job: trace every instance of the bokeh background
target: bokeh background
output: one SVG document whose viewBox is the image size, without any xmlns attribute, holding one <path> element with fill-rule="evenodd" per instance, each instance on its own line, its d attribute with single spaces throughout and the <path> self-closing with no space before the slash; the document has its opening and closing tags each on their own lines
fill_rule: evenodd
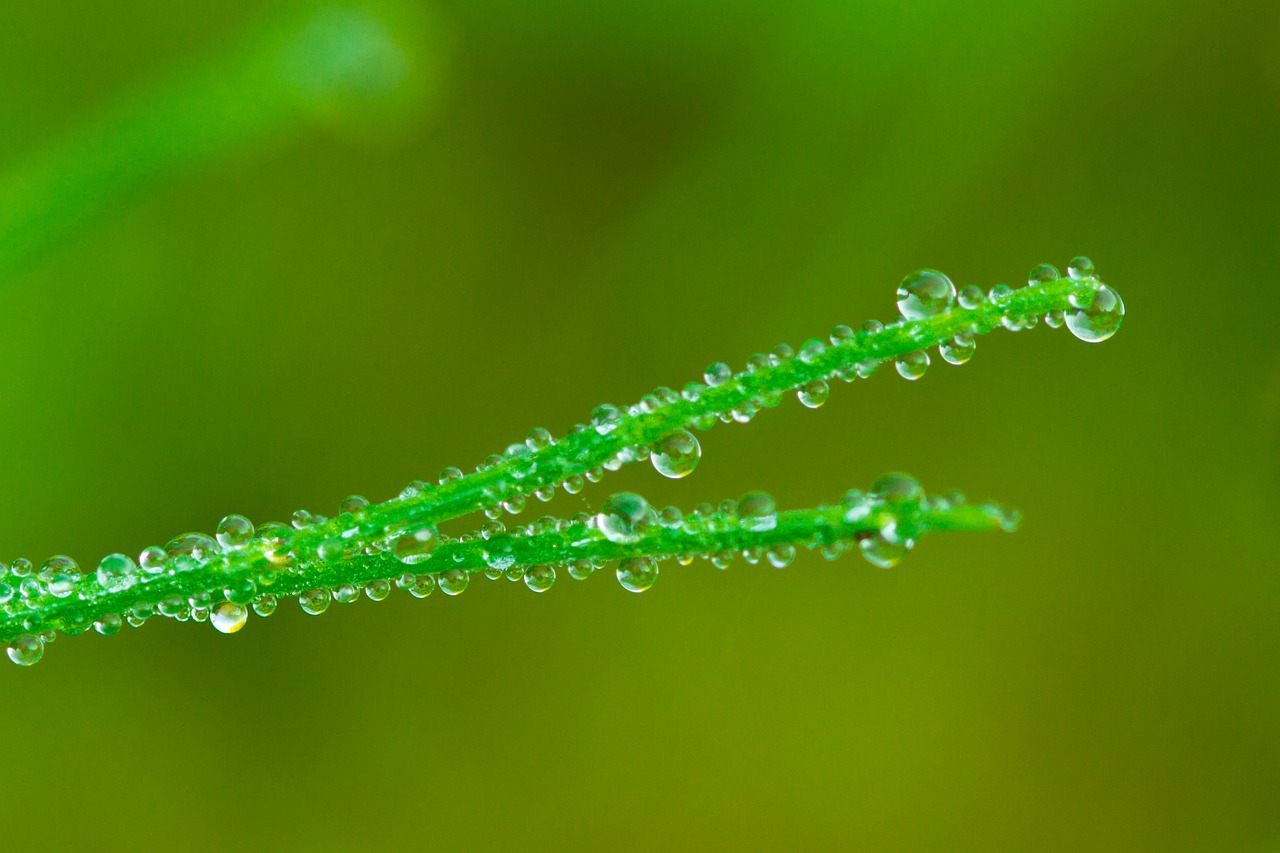
<svg viewBox="0 0 1280 853">
<path fill-rule="evenodd" d="M 194 623 L 58 641 L 32 669 L 0 668 L 9 803 L 4 849 L 451 849 L 1280 850 L 1280 335 L 1276 333 L 1280 101 L 1280 5 L 1100 1 L 739 4 L 735 2 L 446 1 L 424 9 L 412 44 L 426 83 L 384 109 L 319 109 L 112 190 L 90 217 L 64 197 L 66 227 L 4 271 L 0 357 L 0 558 L 68 553 L 86 564 L 242 513 L 263 522 L 305 507 L 328 514 L 351 491 L 382 499 L 448 465 L 471 466 L 539 424 L 560 433 L 601 402 L 630 403 L 658 384 L 681 385 L 707 365 L 894 314 L 893 287 L 907 271 L 932 265 L 962 283 L 1018 282 L 1034 264 L 1088 253 L 1128 303 L 1122 333 L 1097 347 L 1046 329 L 988 336 L 963 370 L 940 362 L 917 384 L 888 375 L 836 389 L 820 413 L 789 403 L 750 424 L 706 432 L 700 469 L 676 483 L 637 465 L 547 509 L 572 515 L 624 487 L 685 507 L 763 487 L 788 508 L 830 500 L 890 469 L 1021 507 L 1027 520 L 1018 535 L 931 537 L 892 573 L 803 553 L 788 570 L 668 566 L 649 594 L 627 595 L 605 574 L 537 596 L 513 585 L 475 582 L 465 596 L 336 607 L 317 620 L 288 605 L 231 639 Z M 66 139 L 111 146 L 111 111 L 279 21 L 262 3 L 69 3 L 8 5 L 0 18 L 0 186 L 14 187 Z"/>
</svg>

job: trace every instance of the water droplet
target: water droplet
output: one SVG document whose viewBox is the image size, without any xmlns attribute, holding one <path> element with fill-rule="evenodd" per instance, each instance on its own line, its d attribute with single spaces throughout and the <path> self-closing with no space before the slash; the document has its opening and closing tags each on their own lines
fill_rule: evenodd
<svg viewBox="0 0 1280 853">
<path fill-rule="evenodd" d="M 32 574 L 34 570 L 33 564 L 25 558 L 16 558 L 10 566 L 10 573 L 13 577 L 18 578 L 26 577 Z"/>
<path fill-rule="evenodd" d="M 339 506 L 339 513 L 354 514 L 358 513 L 369 505 L 369 500 L 360 495 L 351 495 L 342 500 Z"/>
<path fill-rule="evenodd" d="M 861 539 L 859 543 L 862 554 L 867 561 L 876 566 L 883 569 L 890 569 L 899 564 L 909 549 L 905 543 L 891 541 L 880 532 L 876 532 L 869 536 Z"/>
<path fill-rule="evenodd" d="M 801 387 L 797 392 L 797 397 L 801 404 L 810 409 L 817 409 L 826 402 L 829 396 L 829 386 L 824 380 L 814 380 Z"/>
<path fill-rule="evenodd" d="M 546 565 L 539 565 L 526 568 L 523 575 L 524 584 L 531 590 L 540 593 L 549 590 L 554 583 L 556 576 L 554 568 Z"/>
<path fill-rule="evenodd" d="M 103 589 L 109 592 L 117 592 L 128 588 L 135 582 L 138 569 L 132 558 L 124 554 L 116 553 L 105 556 L 98 565 L 96 572 L 96 580 Z"/>
<path fill-rule="evenodd" d="M 1066 313 L 1066 325 L 1073 335 L 1079 339 L 1088 342 L 1100 342 L 1108 339 L 1118 330 L 1123 320 L 1125 310 L 1123 302 L 1118 294 L 1107 285 L 1100 285 L 1095 292 L 1091 303 L 1077 307 Z"/>
<path fill-rule="evenodd" d="M 1044 318 L 1045 325 L 1052 329 L 1059 329 L 1065 324 L 1065 312 L 1060 309 L 1056 309 L 1047 313 Z"/>
<path fill-rule="evenodd" d="M 6 605 L 12 601 L 16 594 L 16 592 L 12 586 L 4 582 L 0 582 L 0 606 Z"/>
<path fill-rule="evenodd" d="M 382 601 L 389 597 L 391 590 L 391 582 L 385 579 L 378 579 L 365 584 L 364 591 L 366 597 L 373 601 L 378 602 Z"/>
<path fill-rule="evenodd" d="M 575 580 L 585 580 L 593 573 L 594 568 L 588 559 L 579 559 L 570 564 L 567 570 L 570 577 Z"/>
<path fill-rule="evenodd" d="M 1072 259 L 1068 265 L 1068 276 L 1075 280 L 1084 280 L 1093 278 L 1095 275 L 1095 267 L 1093 262 L 1090 258 L 1083 256 L 1078 256 Z"/>
<path fill-rule="evenodd" d="M 659 571 L 657 563 L 647 558 L 637 557 L 622 560 L 616 570 L 616 576 L 621 586 L 628 591 L 637 593 L 645 591 L 652 587 L 658 576 Z"/>
<path fill-rule="evenodd" d="M 139 564 L 142 569 L 150 574 L 157 574 L 164 570 L 167 557 L 166 551 L 158 546 L 151 546 L 142 551 L 139 558 Z"/>
<path fill-rule="evenodd" d="M 278 601 L 275 595 L 266 594 L 259 596 L 253 601 L 252 606 L 253 611 L 260 617 L 264 618 L 268 617 L 274 613 L 278 606 Z"/>
<path fill-rule="evenodd" d="M 438 529 L 433 525 L 425 525 L 404 533 L 395 539 L 394 550 L 394 555 L 402 564 L 413 565 L 426 561 L 439 543 Z"/>
<path fill-rule="evenodd" d="M 469 583 L 469 573 L 461 569 L 455 569 L 439 574 L 438 585 L 441 591 L 448 595 L 453 596 L 459 595 L 466 590 Z"/>
<path fill-rule="evenodd" d="M 706 368 L 703 375 L 704 382 L 711 387 L 717 387 L 722 385 L 729 381 L 732 377 L 732 370 L 729 365 L 723 362 L 715 362 Z"/>
<path fill-rule="evenodd" d="M 164 548 L 170 558 L 177 557 L 190 557 L 197 561 L 202 561 L 217 553 L 219 549 L 217 542 L 211 537 L 202 533 L 194 532 L 180 535 L 170 540 Z"/>
<path fill-rule="evenodd" d="M 598 527 L 605 538 L 612 542 L 621 543 L 633 543 L 640 540 L 649 515 L 649 505 L 643 497 L 632 493 L 622 492 L 614 495 L 604 502 L 596 518 Z"/>
<path fill-rule="evenodd" d="M 930 364 L 930 359 L 926 351 L 918 350 L 899 357 L 894 361 L 897 372 L 906 380 L 917 380 L 925 374 Z"/>
<path fill-rule="evenodd" d="M 82 578 L 80 571 L 68 572 L 64 571 L 55 573 L 50 579 L 48 585 L 48 592 L 56 598 L 67 598 L 73 594 Z"/>
<path fill-rule="evenodd" d="M 103 615 L 93 623 L 94 630 L 99 634 L 105 636 L 111 636 L 119 632 L 123 625 L 123 620 L 118 614 L 112 613 L 108 613 Z"/>
<path fill-rule="evenodd" d="M 216 630 L 224 634 L 232 634 L 238 632 L 247 623 L 249 610 L 245 606 L 229 602 L 223 602 L 214 609 L 209 616 L 209 622 Z"/>
<path fill-rule="evenodd" d="M 976 349 L 976 342 L 972 334 L 961 333 L 947 341 L 942 342 L 938 347 L 939 353 L 944 360 L 953 365 L 963 365 L 971 359 Z"/>
<path fill-rule="evenodd" d="M 958 296 L 958 302 L 960 306 L 965 309 L 973 309 L 983 304 L 986 300 L 986 296 L 976 285 L 969 285 L 961 289 Z"/>
<path fill-rule="evenodd" d="M 325 589 L 309 589 L 300 594 L 298 599 L 301 609 L 309 615 L 319 615 L 323 613 L 329 608 L 331 601 L 331 595 Z"/>
<path fill-rule="evenodd" d="M 701 445 L 693 434 L 685 430 L 680 430 L 659 440 L 654 446 L 650 456 L 650 461 L 657 472 L 668 478 L 677 479 L 685 477 L 695 469 L 701 457 Z"/>
<path fill-rule="evenodd" d="M 249 605 L 257 594 L 257 585 L 251 577 L 243 576 L 228 581 L 224 594 L 230 602 L 237 605 Z"/>
<path fill-rule="evenodd" d="M 770 564 L 777 569 L 783 569 L 790 565 L 794 558 L 796 552 L 794 545 L 788 543 L 784 543 L 769 549 L 766 556 Z"/>
<path fill-rule="evenodd" d="M 353 603 L 359 599 L 360 591 L 360 587 L 354 584 L 347 583 L 339 585 L 333 589 L 332 594 L 335 601 L 342 604 L 348 604 Z"/>
<path fill-rule="evenodd" d="M 345 551 L 345 546 L 342 540 L 338 538 L 328 538 L 321 542 L 317 548 L 317 555 L 320 560 L 327 562 L 335 561 L 341 558 Z"/>
<path fill-rule="evenodd" d="M 418 575 L 405 575 L 409 580 L 409 584 L 406 588 L 415 598 L 422 599 L 428 597 L 436 590 L 438 585 L 436 575 L 429 573 L 425 573 Z"/>
<path fill-rule="evenodd" d="M 897 472 L 882 475 L 872 486 L 870 496 L 892 507 L 918 504 L 924 496 L 924 492 L 919 482 L 908 474 Z"/>
<path fill-rule="evenodd" d="M 811 339 L 804 344 L 799 351 L 798 356 L 801 361 L 806 364 L 812 364 L 826 352 L 826 343 L 817 339 Z"/>
<path fill-rule="evenodd" d="M 592 426 L 598 434 L 605 435 L 613 431 L 620 425 L 623 415 L 619 408 L 610 404 L 602 404 L 593 411 L 591 419 Z"/>
<path fill-rule="evenodd" d="M 242 547 L 250 541 L 254 534 L 254 526 L 250 520 L 243 516 L 234 514 L 224 517 L 219 523 L 216 530 L 216 538 L 219 544 L 228 549 L 234 549 Z"/>
<path fill-rule="evenodd" d="M 775 500 L 767 493 L 760 491 L 752 491 L 744 495 L 737 504 L 737 510 L 740 526 L 746 530 L 757 531 L 765 531 L 774 529 L 777 524 L 777 512 Z"/>
<path fill-rule="evenodd" d="M 897 290 L 897 305 L 903 317 L 911 320 L 922 319 L 935 316 L 948 310 L 953 306 L 956 296 L 956 288 L 950 279 L 944 274 L 935 270 L 923 269 L 906 276 Z"/>
<path fill-rule="evenodd" d="M 27 633 L 18 637 L 8 646 L 7 651 L 9 657 L 12 662 L 21 666 L 29 666 L 35 664 L 42 658 L 44 649 L 44 642 L 38 637 Z"/>
</svg>

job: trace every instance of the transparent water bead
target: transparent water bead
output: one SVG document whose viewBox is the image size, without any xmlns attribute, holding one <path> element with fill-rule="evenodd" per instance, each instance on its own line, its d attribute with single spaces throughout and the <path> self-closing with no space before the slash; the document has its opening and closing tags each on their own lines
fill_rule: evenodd
<svg viewBox="0 0 1280 853">
<path fill-rule="evenodd" d="M 395 539 L 393 549 L 395 558 L 405 565 L 413 565 L 426 561 L 439 543 L 438 529 L 433 525 L 424 525 L 413 530 L 405 532 Z"/>
<path fill-rule="evenodd" d="M 309 615 L 319 615 L 323 613 L 330 607 L 331 597 L 328 591 L 323 589 L 310 589 L 299 595 L 299 603 L 302 610 Z"/>
<path fill-rule="evenodd" d="M 621 586 L 628 591 L 636 593 L 643 592 L 651 588 L 656 581 L 659 571 L 657 563 L 649 558 L 636 557 L 622 560 L 616 570 L 616 577 Z"/>
<path fill-rule="evenodd" d="M 592 426 L 598 434 L 605 435 L 613 431 L 620 425 L 623 415 L 619 408 L 610 404 L 602 404 L 593 411 L 591 421 Z"/>
<path fill-rule="evenodd" d="M 1033 287 L 1053 282 L 1061 278 L 1061 274 L 1055 266 L 1046 263 L 1042 263 L 1033 268 L 1028 275 L 1028 286 Z"/>
<path fill-rule="evenodd" d="M 225 517 L 218 524 L 215 535 L 218 543 L 225 548 L 234 549 L 242 547 L 252 539 L 255 531 L 252 522 L 244 516 L 232 514 Z"/>
<path fill-rule="evenodd" d="M 875 499 L 884 502 L 887 506 L 894 507 L 911 506 L 919 503 L 924 497 L 924 490 L 916 479 L 906 473 L 894 472 L 882 476 L 873 484 L 870 496 Z"/>
<path fill-rule="evenodd" d="M 905 379 L 914 381 L 925 375 L 930 364 L 930 359 L 926 351 L 918 350 L 899 357 L 894 361 L 897 372 Z"/>
<path fill-rule="evenodd" d="M 1075 280 L 1085 280 L 1093 278 L 1096 273 L 1094 262 L 1090 258 L 1083 256 L 1078 256 L 1069 262 L 1068 267 L 1068 276 Z"/>
<path fill-rule="evenodd" d="M 750 531 L 768 531 L 777 527 L 777 512 L 775 500 L 767 493 L 760 491 L 752 491 L 743 496 L 739 502 L 737 508 L 740 526 Z"/>
<path fill-rule="evenodd" d="M 897 288 L 897 305 L 902 316 L 910 320 L 923 319 L 935 316 L 948 310 L 954 305 L 956 297 L 956 287 L 944 273 L 930 269 L 922 269 L 907 276 Z"/>
<path fill-rule="evenodd" d="M 452 596 L 460 595 L 468 587 L 470 575 L 467 571 L 460 569 L 455 569 L 440 574 L 437 582 L 440 590 L 446 594 Z"/>
<path fill-rule="evenodd" d="M 668 478 L 677 479 L 685 477 L 695 469 L 701 457 L 701 448 L 696 436 L 685 430 L 680 430 L 661 439 L 654 445 L 650 454 L 650 461 L 657 472 Z"/>
<path fill-rule="evenodd" d="M 96 580 L 103 589 L 109 592 L 117 592 L 128 588 L 135 582 L 138 569 L 132 558 L 124 554 L 116 553 L 103 557 L 96 570 Z"/>
<path fill-rule="evenodd" d="M 649 506 L 645 498 L 633 493 L 624 492 L 615 494 L 605 501 L 596 519 L 599 530 L 609 541 L 617 543 L 633 543 L 641 540 L 649 515 Z"/>
<path fill-rule="evenodd" d="M 216 607 L 209 616 L 209 622 L 219 632 L 225 634 L 232 634 L 238 632 L 247 623 L 249 609 L 243 605 L 227 602 L 223 602 Z"/>
<path fill-rule="evenodd" d="M 790 565 L 794 558 L 796 551 L 795 546 L 788 543 L 785 543 L 769 549 L 766 555 L 769 562 L 774 568 L 783 569 Z"/>
<path fill-rule="evenodd" d="M 986 302 L 986 296 L 981 289 L 974 285 L 969 285 L 961 289 L 958 295 L 958 302 L 960 306 L 965 309 L 973 309 Z"/>
<path fill-rule="evenodd" d="M 732 370 L 729 365 L 723 362 L 715 362 L 706 368 L 703 375 L 704 382 L 711 387 L 717 387 L 726 383 L 732 376 Z"/>
<path fill-rule="evenodd" d="M 828 400 L 830 391 L 827 383 L 822 380 L 814 380 L 801 387 L 797 392 L 797 397 L 800 403 L 806 407 L 812 409 L 820 408 Z"/>
<path fill-rule="evenodd" d="M 13 663 L 22 666 L 29 666 L 39 662 L 43 655 L 44 643 L 41 638 L 30 634 L 25 634 L 16 638 L 7 648 L 7 655 Z"/>
<path fill-rule="evenodd" d="M 1124 304 L 1118 293 L 1105 284 L 1100 286 L 1094 291 L 1091 303 L 1078 305 L 1066 313 L 1065 322 L 1067 327 L 1076 338 L 1087 342 L 1101 342 L 1113 336 L 1122 323 L 1125 311 Z M 1073 304 L 1084 301 L 1073 296 Z"/>
<path fill-rule="evenodd" d="M 940 356 L 947 362 L 953 365 L 963 365 L 971 359 L 976 349 L 976 342 L 972 334 L 963 333 L 939 344 L 938 348 Z"/>
<path fill-rule="evenodd" d="M 556 574 L 553 567 L 545 565 L 528 567 L 523 574 L 524 583 L 531 591 L 540 593 L 549 590 L 555 582 Z"/>
<path fill-rule="evenodd" d="M 217 553 L 219 549 L 218 543 L 211 537 L 203 533 L 193 532 L 175 537 L 168 542 L 165 549 L 170 558 L 179 557 L 190 557 L 197 561 L 202 561 Z"/>
<path fill-rule="evenodd" d="M 908 547 L 905 543 L 892 541 L 881 532 L 877 532 L 860 540 L 859 544 L 863 557 L 872 564 L 883 569 L 890 569 L 898 565 L 907 553 Z"/>
<path fill-rule="evenodd" d="M 93 623 L 94 630 L 99 634 L 103 636 L 110 636 L 114 635 L 120 631 L 123 625 L 123 619 L 118 614 L 112 613 L 105 614 Z"/>
</svg>

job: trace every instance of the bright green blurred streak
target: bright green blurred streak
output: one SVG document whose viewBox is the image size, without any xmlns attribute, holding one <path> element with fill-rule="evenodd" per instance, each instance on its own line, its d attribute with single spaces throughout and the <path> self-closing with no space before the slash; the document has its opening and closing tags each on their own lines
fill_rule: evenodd
<svg viewBox="0 0 1280 853">
<path fill-rule="evenodd" d="M 69 553 L 86 563 L 115 548 L 132 551 L 239 510 L 262 522 L 302 507 L 329 513 L 352 490 L 380 498 L 447 465 L 471 465 L 540 424 L 561 431 L 602 401 L 631 402 L 658 384 L 682 384 L 708 364 L 893 313 L 892 289 L 906 271 L 928 265 L 984 287 L 1084 251 L 1127 300 L 1125 328 L 1099 347 L 1043 330 L 982 340 L 974 362 L 908 383 L 886 376 L 836 390 L 818 414 L 793 405 L 705 435 L 699 471 L 674 484 L 638 467 L 546 510 L 571 514 L 622 487 L 686 507 L 764 487 L 788 507 L 829 500 L 891 468 L 1021 507 L 1027 522 L 1015 537 L 932 538 L 895 572 L 802 556 L 789 570 L 671 568 L 645 596 L 626 595 L 604 577 L 537 596 L 506 584 L 479 584 L 457 600 L 366 602 L 313 620 L 290 607 L 228 639 L 202 626 L 154 625 L 116 637 L 58 640 L 37 668 L 1 671 L 0 694 L 14 710 L 6 767 L 36 797 L 6 836 L 15 848 L 221 848 L 230 824 L 245 843 L 286 848 L 712 849 L 1276 849 L 1280 836 L 1280 580 L 1280 366 L 1274 330 L 1280 104 L 1280 10 L 1149 2 L 849 4 L 593 3 L 581 2 L 439 4 L 455 57 L 430 121 L 379 148 L 312 133 L 166 181 L 12 276 L 0 349 L 5 556 Z M 0 32 L 0 148 L 11 167 L 162 67 L 157 54 L 205 54 L 252 18 L 248 7 L 144 4 L 125 28 L 85 3 L 78 14 L 23 6 Z"/>
</svg>

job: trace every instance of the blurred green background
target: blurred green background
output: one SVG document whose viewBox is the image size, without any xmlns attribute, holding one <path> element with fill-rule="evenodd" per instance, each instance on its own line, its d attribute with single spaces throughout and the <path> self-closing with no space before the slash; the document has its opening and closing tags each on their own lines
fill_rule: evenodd
<svg viewBox="0 0 1280 853">
<path fill-rule="evenodd" d="M 604 575 L 541 595 L 482 581 L 459 599 L 395 597 L 307 618 L 293 605 L 231 639 L 192 623 L 57 641 L 33 669 L 0 668 L 11 813 L 3 849 L 451 849 L 1280 850 L 1280 357 L 1275 326 L 1280 238 L 1280 5 L 1101 1 L 736 4 L 729 2 L 449 2 L 429 9 L 431 86 L 398 113 L 305 120 L 112 197 L 110 207 L 3 276 L 0 406 L 1 558 L 132 552 L 239 511 L 262 523 L 304 507 L 327 514 L 351 491 L 382 499 L 448 465 L 471 466 L 539 424 L 560 433 L 600 402 L 631 403 L 658 384 L 681 385 L 707 365 L 894 314 L 893 289 L 906 272 L 927 265 L 984 288 L 1084 252 L 1127 301 L 1126 327 L 1101 347 L 1046 330 L 988 336 L 963 370 L 940 362 L 917 384 L 884 375 L 834 392 L 819 414 L 790 402 L 749 425 L 706 432 L 699 471 L 677 484 L 637 464 L 548 509 L 570 515 L 625 487 L 685 507 L 763 487 L 786 508 L 816 504 L 892 469 L 1022 508 L 1027 521 L 1017 535 L 931 537 L 894 572 L 803 553 L 788 570 L 667 566 L 652 592 L 630 596 Z M 119 103 L 269 24 L 261 3 L 131 3 L 123 7 L 79 2 L 11 5 L 0 14 L 0 173 L 12 175 Z"/>
</svg>

